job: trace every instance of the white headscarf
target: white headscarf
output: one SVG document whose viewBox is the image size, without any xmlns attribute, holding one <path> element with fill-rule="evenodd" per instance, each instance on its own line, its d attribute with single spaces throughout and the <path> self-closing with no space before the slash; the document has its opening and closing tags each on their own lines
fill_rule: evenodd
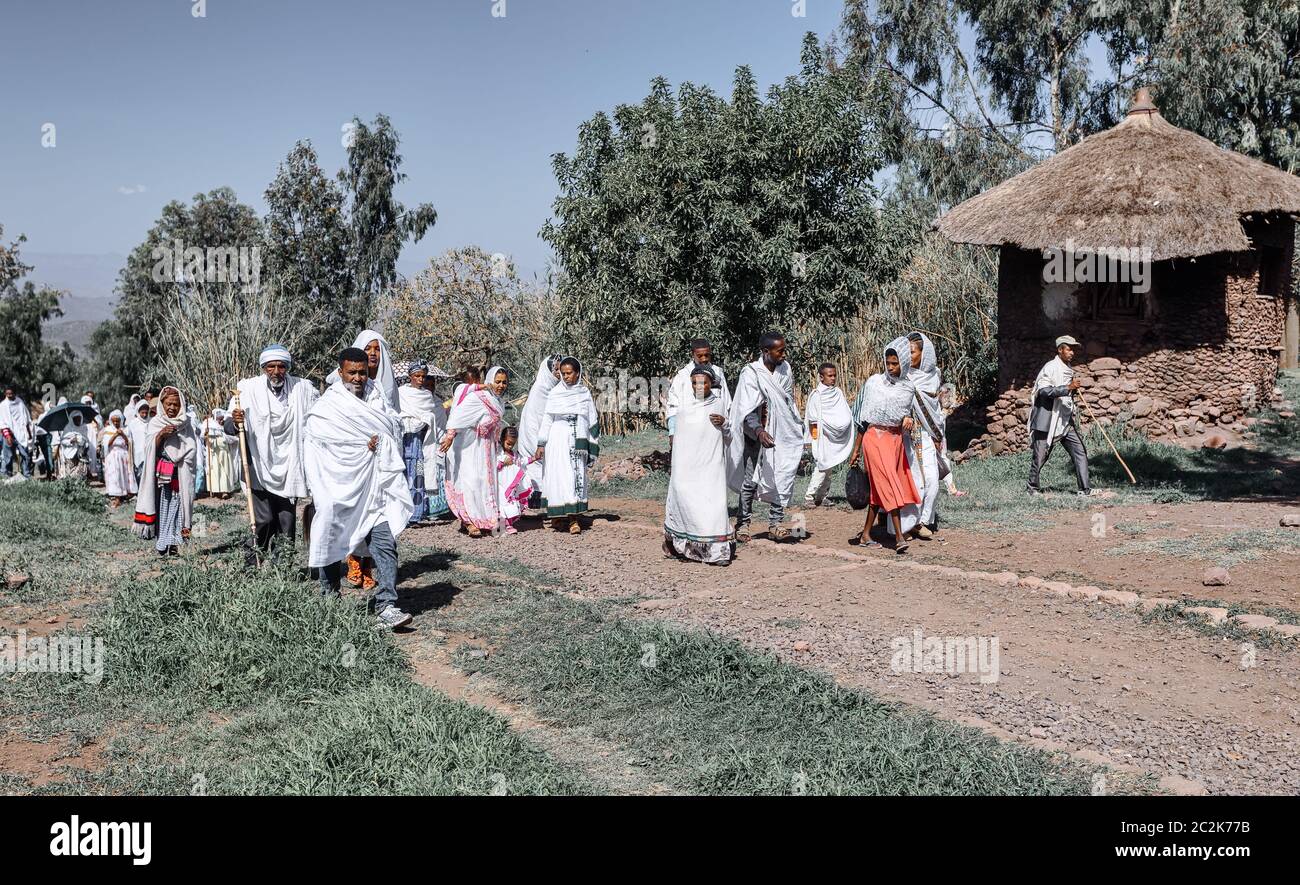
<svg viewBox="0 0 1300 885">
<path fill-rule="evenodd" d="M 911 411 L 913 399 L 912 395 L 913 389 L 907 378 L 907 368 L 910 364 L 910 344 L 907 336 L 894 339 L 886 346 L 882 355 L 882 371 L 868 378 L 860 390 L 853 407 L 854 420 L 861 430 L 872 425 L 884 427 L 898 427 Z M 890 374 L 887 367 L 887 357 L 891 350 L 897 355 L 900 366 L 900 374 L 896 377 Z"/>
<path fill-rule="evenodd" d="M 573 384 L 567 384 L 561 379 L 548 393 L 544 414 L 551 415 L 586 415 L 590 427 L 596 426 L 598 421 L 595 404 L 590 391 L 582 379 L 581 363 L 573 357 L 573 362 L 577 364 L 577 377 Z"/>
<path fill-rule="evenodd" d="M 401 413 L 401 406 L 397 383 L 387 341 L 380 333 L 367 328 L 357 335 L 352 346 L 362 350 L 373 341 L 378 341 L 380 345 L 380 358 L 376 375 L 372 380 L 381 390 L 384 397 L 396 413 Z M 336 368 L 326 379 L 326 384 L 331 385 L 340 378 Z"/>
<path fill-rule="evenodd" d="M 536 451 L 538 435 L 546 409 L 549 392 L 560 382 L 554 372 L 554 367 L 558 365 L 559 357 L 549 356 L 543 359 L 539 365 L 537 375 L 531 387 L 519 419 L 519 435 L 516 447 L 519 453 L 528 458 L 532 457 Z"/>
<path fill-rule="evenodd" d="M 922 432 L 929 434 L 936 443 L 943 439 L 945 432 L 945 416 L 939 400 L 939 394 L 942 383 L 942 376 L 937 364 L 937 355 L 933 343 L 924 333 L 914 332 L 921 337 L 922 352 L 920 366 L 911 368 L 910 339 L 906 372 L 907 380 L 920 397 L 914 397 L 913 416 Z"/>
</svg>

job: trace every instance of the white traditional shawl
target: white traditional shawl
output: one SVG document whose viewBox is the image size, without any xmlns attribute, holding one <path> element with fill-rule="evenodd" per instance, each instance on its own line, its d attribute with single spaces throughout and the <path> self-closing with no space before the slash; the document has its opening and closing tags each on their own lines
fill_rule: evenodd
<svg viewBox="0 0 1300 885">
<path fill-rule="evenodd" d="M 303 441 L 302 430 L 306 416 L 318 398 L 317 390 L 307 380 L 293 376 L 285 376 L 286 401 L 282 402 L 271 390 L 265 374 L 238 381 L 240 405 L 245 414 L 245 433 L 252 476 L 244 478 L 254 487 L 285 498 L 306 497 L 308 486 L 304 471 Z M 228 411 L 233 411 L 236 401 L 232 398 Z"/>
<path fill-rule="evenodd" d="M 862 386 L 853 407 L 854 421 L 864 431 L 868 426 L 897 427 L 911 414 L 913 403 L 913 388 L 907 379 L 906 367 L 910 364 L 910 345 L 906 337 L 900 337 L 889 343 L 882 353 L 882 367 L 887 359 L 888 351 L 893 350 L 897 354 L 900 365 L 900 375 L 896 377 L 890 374 L 886 368 L 867 379 Z"/>
<path fill-rule="evenodd" d="M 944 438 L 946 421 L 939 399 L 942 377 L 938 367 L 936 350 L 929 337 L 919 332 L 922 346 L 921 362 L 918 367 L 912 369 L 909 350 L 906 377 L 916 393 L 913 405 L 913 416 L 919 431 L 928 434 L 937 445 Z"/>
<path fill-rule="evenodd" d="M 854 428 L 852 413 L 841 389 L 819 383 L 817 389 L 807 398 L 804 423 L 805 440 L 811 447 L 811 451 L 818 470 L 828 471 L 848 459 L 853 446 Z M 818 438 L 812 439 L 810 425 L 815 421 L 818 425 Z"/>
<path fill-rule="evenodd" d="M 185 397 L 176 387 L 168 386 L 159 391 L 159 411 L 150 421 L 144 431 L 144 453 L 133 527 L 135 534 L 144 539 L 155 538 L 157 533 L 157 489 L 156 466 L 159 457 L 164 454 L 175 463 L 181 501 L 181 526 L 186 529 L 191 527 L 194 496 L 194 475 L 197 453 L 195 436 L 187 414 Z M 175 418 L 168 417 L 162 405 L 162 395 L 167 389 L 175 390 L 180 398 L 180 410 Z M 165 439 L 160 453 L 157 444 L 157 434 L 165 427 L 177 427 L 176 431 Z"/>
<path fill-rule="evenodd" d="M 376 374 L 372 381 L 377 385 L 385 399 L 395 413 L 400 413 L 401 408 L 396 377 L 387 341 L 381 334 L 373 330 L 367 329 L 357 335 L 351 346 L 362 350 L 373 341 L 378 341 L 380 345 L 380 359 Z M 325 382 L 327 386 L 332 386 L 340 377 L 337 368 L 326 377 Z M 400 440 L 400 432 L 397 438 Z"/>
<path fill-rule="evenodd" d="M 1030 398 L 1030 417 L 1027 422 L 1032 439 L 1032 416 L 1039 391 L 1046 388 L 1068 385 L 1074 377 L 1073 369 L 1061 360 L 1059 355 L 1044 365 L 1037 377 Z M 1053 399 L 1048 439 L 1054 442 L 1064 435 L 1071 425 L 1075 410 L 1072 396 L 1067 395 Z"/>
<path fill-rule="evenodd" d="M 727 500 L 727 441 L 733 431 L 726 422 L 720 429 L 709 420 L 712 413 L 726 416 L 723 395 L 713 391 L 702 401 L 692 391 L 690 400 L 679 402 L 677 407 L 669 489 L 665 507 L 665 530 L 674 537 L 692 541 L 714 543 L 726 541 L 729 535 Z"/>
<path fill-rule="evenodd" d="M 312 526 L 308 565 L 319 568 L 342 560 L 348 555 L 365 547 L 367 534 L 380 522 L 386 521 L 394 539 L 405 529 L 414 508 L 397 439 L 401 438 L 398 414 L 387 408 L 384 402 L 370 402 L 353 394 L 338 380 L 309 408 L 304 425 L 304 449 L 307 478 L 316 510 Z M 371 437 L 379 437 L 374 452 L 368 448 Z"/>
<path fill-rule="evenodd" d="M 493 531 L 499 527 L 500 521 L 496 460 L 500 450 L 498 433 L 504 406 L 489 387 L 461 385 L 459 396 L 447 418 L 447 431 L 458 431 L 445 456 L 445 482 L 448 504 L 457 518 L 482 530 Z M 494 378 L 501 367 L 490 368 L 487 378 Z"/>
<path fill-rule="evenodd" d="M 440 401 L 429 391 L 423 388 L 416 388 L 406 384 L 398 388 L 401 409 L 400 418 L 416 420 L 425 426 L 422 445 L 426 487 L 431 488 L 436 481 L 438 447 L 446 424 L 447 414 Z"/>
<path fill-rule="evenodd" d="M 148 422 L 139 417 L 139 410 L 150 406 L 149 401 L 142 399 L 138 399 L 134 406 L 135 412 L 128 420 L 126 424 L 126 430 L 132 446 L 135 466 L 140 466 L 143 462 L 148 445 Z"/>
<path fill-rule="evenodd" d="M 675 417 L 684 404 L 688 404 L 694 397 L 691 375 L 696 365 L 694 362 L 688 362 L 673 378 L 669 388 L 668 398 L 665 410 L 665 418 L 669 420 Z M 713 377 L 712 391 L 719 396 L 721 414 L 728 415 L 731 397 L 724 372 L 719 366 L 709 363 L 707 367 L 711 370 Z"/>
<path fill-rule="evenodd" d="M 22 398 L 15 395 L 14 400 L 0 400 L 0 429 L 9 429 L 18 445 L 27 447 L 31 440 L 31 426 L 32 422 L 30 412 Z"/>
<path fill-rule="evenodd" d="M 744 475 L 744 418 L 765 402 L 767 406 L 767 430 L 777 444 L 772 449 L 762 448 L 754 476 L 758 483 L 758 498 L 766 502 L 788 505 L 792 497 L 794 481 L 803 450 L 803 421 L 794 402 L 792 374 L 788 363 L 783 361 L 774 371 L 768 371 L 761 358 L 741 369 L 731 404 L 730 423 L 732 430 L 728 458 L 728 484 L 733 490 L 740 491 L 745 481 L 751 477 Z"/>
<path fill-rule="evenodd" d="M 516 451 L 529 460 L 535 455 L 538 436 L 546 410 L 548 394 L 559 383 L 551 366 L 552 356 L 542 360 L 520 415 Z"/>
</svg>

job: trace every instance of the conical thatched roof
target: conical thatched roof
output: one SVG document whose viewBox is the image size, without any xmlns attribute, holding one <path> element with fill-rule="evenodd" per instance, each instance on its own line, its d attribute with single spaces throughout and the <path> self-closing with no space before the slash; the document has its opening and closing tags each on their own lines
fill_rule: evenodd
<svg viewBox="0 0 1300 885">
<path fill-rule="evenodd" d="M 1242 217 L 1252 213 L 1300 213 L 1300 178 L 1265 163 L 1219 147 L 1203 137 L 1172 125 L 1159 114 L 1145 89 L 1140 89 L 1126 118 L 1112 129 L 1098 133 L 991 189 L 955 207 L 936 221 L 934 227 L 954 242 L 993 246 L 1009 244 L 1031 249 L 1063 248 L 1072 240 L 1076 251 L 1149 246 L 1153 261 L 1249 249 L 1249 243 L 1242 226 Z"/>
</svg>

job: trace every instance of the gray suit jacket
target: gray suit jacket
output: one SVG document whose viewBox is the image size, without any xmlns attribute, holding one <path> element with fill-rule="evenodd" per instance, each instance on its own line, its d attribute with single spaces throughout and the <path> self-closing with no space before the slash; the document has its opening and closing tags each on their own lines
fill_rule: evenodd
<svg viewBox="0 0 1300 885">
<path fill-rule="evenodd" d="M 1055 399 L 1071 394 L 1068 384 L 1040 389 L 1035 398 L 1030 417 L 1030 427 L 1032 431 L 1047 432 L 1050 428 L 1051 417 Z M 1072 415 L 1071 424 L 1077 424 L 1077 418 Z"/>
</svg>

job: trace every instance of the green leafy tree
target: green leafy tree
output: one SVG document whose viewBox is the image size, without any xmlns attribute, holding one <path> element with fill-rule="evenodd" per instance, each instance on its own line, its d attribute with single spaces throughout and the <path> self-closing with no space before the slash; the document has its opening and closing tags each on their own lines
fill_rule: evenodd
<svg viewBox="0 0 1300 885">
<path fill-rule="evenodd" d="M 310 308 L 318 310 L 322 321 L 304 335 L 295 355 L 295 373 L 306 376 L 323 375 L 338 350 L 350 340 L 359 323 L 367 320 L 367 299 L 357 293 L 353 281 L 350 257 L 351 233 L 343 194 L 338 185 L 321 171 L 315 151 L 309 142 L 301 141 L 293 147 L 265 194 L 268 210 L 264 223 L 264 277 L 281 293 L 304 300 Z"/>
<path fill-rule="evenodd" d="M 167 321 L 175 315 L 169 309 L 193 290 L 197 275 L 203 275 L 203 282 L 216 282 L 211 276 L 258 277 L 245 282 L 260 286 L 262 225 L 254 209 L 239 202 L 232 189 L 224 187 L 194 197 L 191 206 L 176 200 L 164 205 L 159 219 L 129 256 L 119 275 L 116 290 L 119 296 L 113 319 L 97 328 L 90 341 L 92 360 L 89 375 L 108 398 L 125 399 L 138 385 L 174 380 L 161 377 L 161 366 L 176 336 Z"/>
<path fill-rule="evenodd" d="M 351 124 L 346 167 L 338 173 L 338 179 L 348 198 L 350 208 L 352 273 L 357 293 L 364 298 L 367 316 L 373 298 L 397 281 L 396 263 L 407 240 L 419 241 L 436 222 L 437 214 L 432 204 L 424 203 L 409 210 L 395 198 L 395 187 L 408 177 L 400 169 L 402 158 L 398 152 L 399 138 L 389 119 L 380 113 L 370 127 L 355 117 Z"/>
<path fill-rule="evenodd" d="M 735 366 L 754 357 L 758 335 L 772 326 L 788 333 L 796 356 L 810 360 L 858 310 L 901 256 L 888 211 L 882 213 L 872 179 L 886 162 L 878 125 L 884 92 L 859 91 L 864 78 L 853 62 L 834 69 L 813 34 L 805 37 L 799 72 L 761 97 L 749 68 L 738 68 L 730 100 L 687 82 L 674 93 L 661 77 L 643 102 L 596 115 L 580 127 L 575 153 L 552 158 L 560 193 L 542 235 L 556 251 L 561 271 L 558 287 L 561 338 L 573 349 L 598 365 L 648 377 L 664 373 L 681 361 L 689 336 L 712 337 L 723 361 Z"/>
<path fill-rule="evenodd" d="M 62 292 L 21 279 L 33 269 L 21 261 L 19 247 L 27 239 L 21 235 L 6 247 L 0 239 L 0 339 L 6 343 L 0 351 L 0 384 L 13 385 L 19 394 L 30 400 L 42 397 L 51 385 L 55 391 L 72 399 L 71 385 L 76 373 L 74 353 L 65 342 L 58 348 L 44 342 L 42 327 L 46 321 L 64 315 L 59 305 Z M 0 226 L 0 238 L 4 227 Z"/>
</svg>

